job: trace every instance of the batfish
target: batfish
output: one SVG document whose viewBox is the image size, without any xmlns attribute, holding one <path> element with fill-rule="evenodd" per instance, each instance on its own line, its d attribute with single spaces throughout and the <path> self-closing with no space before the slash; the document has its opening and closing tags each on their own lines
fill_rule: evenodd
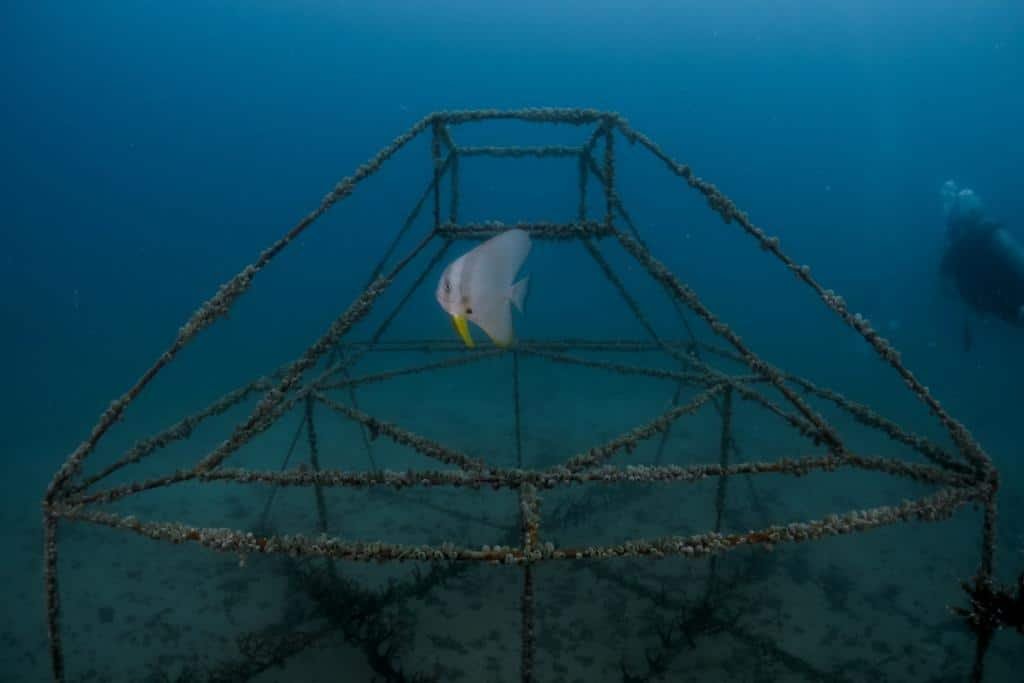
<svg viewBox="0 0 1024 683">
<path fill-rule="evenodd" d="M 531 249 L 531 239 L 525 231 L 518 229 L 509 229 L 481 244 L 452 262 L 443 272 L 436 291 L 436 298 L 441 307 L 449 314 L 458 333 L 468 348 L 475 345 L 466 321 L 471 321 L 485 332 L 496 345 L 504 347 L 512 343 L 514 336 L 511 315 L 511 305 L 515 305 L 522 313 L 529 277 L 512 283 Z"/>
</svg>

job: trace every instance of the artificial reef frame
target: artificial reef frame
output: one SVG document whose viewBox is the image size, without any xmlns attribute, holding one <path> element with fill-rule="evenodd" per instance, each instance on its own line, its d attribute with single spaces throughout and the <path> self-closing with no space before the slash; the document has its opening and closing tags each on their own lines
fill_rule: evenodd
<svg viewBox="0 0 1024 683">
<path fill-rule="evenodd" d="M 779 240 L 755 225 L 727 196 L 670 156 L 616 113 L 579 109 L 437 111 L 421 120 L 336 185 L 317 207 L 225 284 L 182 325 L 173 343 L 126 393 L 113 402 L 51 480 L 43 499 L 44 578 L 50 653 L 54 681 L 65 681 L 58 582 L 58 521 L 88 522 L 172 543 L 195 543 L 220 552 L 279 554 L 353 561 L 424 561 L 440 563 L 499 563 L 521 566 L 521 680 L 535 680 L 534 591 L 533 565 L 544 562 L 621 557 L 712 557 L 707 594 L 716 580 L 714 556 L 742 546 L 771 546 L 863 531 L 908 520 L 940 521 L 971 502 L 984 507 L 976 587 L 993 586 L 998 474 L 990 458 L 964 426 L 953 418 L 903 363 L 898 352 L 867 321 L 782 251 Z M 574 157 L 578 163 L 579 204 L 575 222 L 515 224 L 537 240 L 579 240 L 649 335 L 647 340 L 610 342 L 588 340 L 522 341 L 505 350 L 482 344 L 471 351 L 449 341 L 382 342 L 380 337 L 455 241 L 484 239 L 512 226 L 496 223 L 459 223 L 460 159 L 472 157 Z M 349 196 L 362 181 L 376 173 L 394 154 L 422 134 L 431 134 L 432 179 L 377 266 L 363 292 L 296 361 L 222 397 L 207 408 L 134 445 L 115 462 L 87 478 L 80 472 L 84 461 L 142 391 L 188 342 L 228 312 L 262 269 L 335 204 Z M 676 276 L 651 254 L 616 190 L 616 140 L 647 150 L 684 184 L 700 193 L 725 223 L 738 226 L 818 296 L 824 304 L 864 338 L 947 430 L 956 449 L 948 450 L 833 392 L 788 374 L 761 359 Z M 522 461 L 518 358 L 523 355 L 630 375 L 654 376 L 677 383 L 672 407 L 645 424 L 550 468 L 525 470 Z M 517 467 L 496 467 L 359 410 L 355 390 L 361 385 L 478 361 L 498 355 L 511 356 Z M 514 489 L 519 495 L 518 537 L 507 546 L 412 545 L 355 542 L 329 535 L 323 487 L 435 487 Z M 638 539 L 607 546 L 557 547 L 543 537 L 538 491 L 585 482 L 694 482 L 710 478 L 718 480 L 715 529 L 701 534 Z M 720 533 L 729 477 L 771 473 L 796 475 L 847 467 L 882 472 L 941 487 L 935 493 L 915 500 L 802 522 L 730 534 Z M 320 536 L 256 534 L 239 530 L 150 522 L 101 510 L 102 505 L 137 493 L 186 481 L 273 484 L 263 515 L 265 521 L 278 486 L 303 486 L 314 490 Z M 191 467 L 166 476 L 98 490 L 97 485 L 113 473 L 189 436 L 199 423 L 257 395 L 261 400 L 228 438 Z M 828 451 L 828 455 L 763 462 L 732 462 L 739 449 L 732 435 L 732 405 L 735 398 L 755 402 Z M 593 244 L 600 239 L 613 239 L 669 294 L 684 334 L 679 340 L 659 337 L 635 298 Z M 567 125 L 589 130 L 580 146 L 478 147 L 456 145 L 452 129 L 465 124 L 498 120 Z M 661 465 L 661 457 L 672 423 L 710 404 L 721 417 L 720 462 L 689 466 Z M 930 464 L 859 455 L 848 449 L 837 431 L 800 394 L 827 400 L 868 426 L 922 454 Z M 320 467 L 314 408 L 320 407 L 360 424 L 370 468 L 369 472 Z M 224 466 L 230 455 L 296 407 L 306 411 L 281 470 L 252 471 Z M 398 304 L 368 340 L 346 342 L 345 336 L 416 256 L 437 241 L 441 245 Z M 376 351 L 429 350 L 462 353 L 442 361 L 363 376 L 348 372 L 365 353 Z M 369 442 L 381 435 L 454 469 L 397 472 L 379 468 Z M 679 370 L 655 369 L 570 355 L 572 350 L 661 351 L 679 363 Z M 428 203 L 432 210 L 432 230 L 405 257 L 386 269 L 401 240 Z M 661 437 L 655 465 L 612 467 L 608 460 L 654 436 Z M 971 678 L 981 681 L 985 653 L 997 624 L 978 618 L 983 606 L 968 612 L 978 640 Z M 248 665 L 250 675 L 315 642 L 323 633 L 292 638 L 267 661 Z M 686 315 L 701 318 L 726 345 L 698 343 Z M 302 430 L 307 436 L 311 468 L 286 468 Z M 588 179 L 594 177 L 604 197 L 602 217 L 587 216 Z M 728 374 L 704 360 L 709 353 L 747 366 L 749 375 Z M 766 382 L 783 395 L 786 404 L 775 404 L 756 389 Z M 701 389 L 691 401 L 678 403 L 684 385 Z M 326 369 L 308 382 L 302 376 L 323 360 Z M 327 395 L 340 389 L 348 393 L 349 406 Z M 443 178 L 450 180 L 450 196 L 442 199 Z"/>
</svg>

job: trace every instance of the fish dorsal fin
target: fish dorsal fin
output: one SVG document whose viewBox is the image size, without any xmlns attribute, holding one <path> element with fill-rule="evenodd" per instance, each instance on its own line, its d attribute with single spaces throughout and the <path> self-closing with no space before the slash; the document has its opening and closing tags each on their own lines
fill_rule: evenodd
<svg viewBox="0 0 1024 683">
<path fill-rule="evenodd" d="M 509 229 L 481 245 L 466 255 L 468 269 L 472 272 L 470 286 L 470 290 L 476 293 L 488 295 L 495 293 L 505 295 L 530 252 L 531 242 L 528 233 L 519 229 Z"/>
</svg>

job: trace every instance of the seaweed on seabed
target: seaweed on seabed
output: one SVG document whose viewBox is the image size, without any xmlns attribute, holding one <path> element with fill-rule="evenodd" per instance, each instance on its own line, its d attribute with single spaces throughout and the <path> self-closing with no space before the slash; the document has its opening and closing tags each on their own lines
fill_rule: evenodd
<svg viewBox="0 0 1024 683">
<path fill-rule="evenodd" d="M 415 567 L 413 579 L 402 583 L 394 582 L 381 591 L 373 591 L 362 587 L 354 581 L 333 574 L 327 570 L 314 567 L 312 562 L 291 561 L 288 565 L 288 573 L 294 586 L 304 591 L 315 604 L 317 612 L 343 633 L 345 640 L 362 650 L 370 667 L 386 683 L 425 683 L 438 680 L 438 676 L 422 673 L 406 674 L 398 665 L 399 654 L 410 638 L 410 623 L 402 614 L 388 614 L 386 608 L 399 605 L 407 600 L 422 597 L 454 576 L 465 571 L 468 565 L 434 563 L 425 574 Z"/>
<path fill-rule="evenodd" d="M 204 675 L 192 672 L 190 677 L 179 678 L 175 683 L 193 682 L 216 683 L 234 683 L 248 680 L 270 669 L 283 666 L 287 660 L 307 649 L 333 631 L 333 625 L 329 624 L 310 631 L 295 631 L 279 624 L 264 629 L 247 633 L 237 639 L 237 646 L 242 656 L 240 660 L 220 664 Z"/>
<path fill-rule="evenodd" d="M 407 631 L 407 623 L 399 616 L 388 616 L 383 610 L 401 605 L 404 601 L 424 597 L 432 590 L 466 569 L 470 565 L 434 564 L 426 574 L 415 568 L 411 579 L 393 583 L 379 592 L 359 587 L 354 581 L 339 578 L 325 569 L 317 569 L 308 561 L 286 560 L 285 570 L 292 588 L 304 591 L 314 604 L 312 614 L 293 601 L 283 620 L 266 628 L 244 634 L 237 639 L 240 659 L 220 663 L 204 671 L 202 665 L 190 663 L 176 672 L 168 672 L 165 666 L 155 667 L 146 680 L 152 683 L 221 683 L 245 681 L 273 668 L 283 666 L 287 661 L 333 633 L 340 632 L 345 639 L 363 652 L 371 669 L 387 683 L 422 683 L 437 680 L 437 676 L 403 673 L 396 663 L 403 638 Z M 319 617 L 325 621 L 314 627 L 302 625 Z"/>
<path fill-rule="evenodd" d="M 966 608 L 955 606 L 951 608 L 954 613 L 966 620 L 971 629 L 981 637 L 990 637 L 994 631 L 1011 626 L 1024 635 L 1024 571 L 1016 581 L 1016 595 L 1012 586 L 1000 586 L 990 579 L 976 575 L 973 584 L 962 580 L 961 585 L 970 598 L 970 606 Z"/>
</svg>

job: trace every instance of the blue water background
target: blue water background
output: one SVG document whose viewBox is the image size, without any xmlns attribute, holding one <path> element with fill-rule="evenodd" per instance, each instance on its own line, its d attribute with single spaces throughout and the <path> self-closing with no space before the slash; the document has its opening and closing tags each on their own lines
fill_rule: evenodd
<svg viewBox="0 0 1024 683">
<path fill-rule="evenodd" d="M 1020 167 L 1024 154 L 1024 6 L 1014 2 L 816 2 L 636 3 L 530 2 L 519 3 L 241 3 L 6 3 L 0 14 L 0 204 L 0 353 L 6 362 L 0 405 L 0 516 L 14 538 L 34 538 L 44 484 L 107 406 L 151 364 L 194 308 L 314 206 L 333 185 L 426 113 L 440 109 L 578 106 L 616 111 L 730 196 L 791 255 L 878 325 L 944 405 L 972 429 L 1005 474 L 1000 547 L 1011 569 L 1021 563 L 1024 476 L 1019 441 L 1022 331 L 974 320 L 972 352 L 962 351 L 964 308 L 939 282 L 937 267 L 943 237 L 938 188 L 949 177 L 978 190 L 992 216 L 1024 240 Z M 857 398 L 901 390 L 882 363 L 866 364 L 876 376 L 843 372 L 844 357 L 865 358 L 858 341 L 812 323 L 821 317 L 821 305 L 731 226 L 723 224 L 700 204 L 661 198 L 684 190 L 655 164 L 638 163 L 623 181 L 623 199 L 643 217 L 657 249 L 712 305 L 771 360 L 829 379 L 852 380 Z M 426 180 L 425 144 L 414 162 L 396 163 L 338 215 L 311 229 L 308 246 L 273 272 L 250 306 L 247 331 L 219 337 L 225 389 L 296 354 L 354 297 L 391 232 Z M 641 336 L 567 284 L 584 276 L 540 253 L 532 299 L 537 314 L 524 320 L 523 335 L 541 336 L 564 320 L 558 311 L 570 305 L 582 330 L 609 324 L 609 336 Z M 526 196 L 501 195 L 498 180 L 467 179 L 496 199 L 466 199 L 466 212 L 508 220 L 573 217 L 573 177 L 546 165 L 529 180 Z M 427 295 L 395 328 L 395 337 L 446 337 L 452 332 Z M 37 555 L 2 590 L 40 592 Z M 521 127 L 508 130 L 525 142 L 532 133 Z M 578 143 L 579 130 L 560 141 Z"/>
</svg>

